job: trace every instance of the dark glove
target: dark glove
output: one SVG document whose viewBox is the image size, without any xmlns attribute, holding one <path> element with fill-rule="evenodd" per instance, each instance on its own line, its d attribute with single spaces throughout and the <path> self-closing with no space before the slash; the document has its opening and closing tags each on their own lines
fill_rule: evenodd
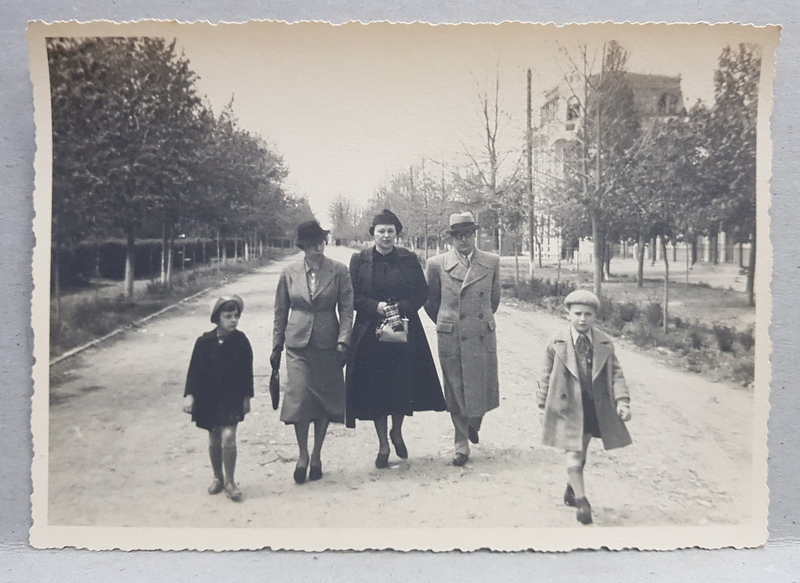
<svg viewBox="0 0 800 583">
<path fill-rule="evenodd" d="M 280 367 L 281 359 L 282 347 L 275 347 L 272 352 L 270 358 L 270 363 L 273 370 L 278 370 Z"/>
<path fill-rule="evenodd" d="M 335 356 L 337 364 L 343 368 L 347 362 L 348 358 L 348 350 L 347 345 L 342 343 L 338 343 L 336 349 L 337 351 Z"/>
</svg>

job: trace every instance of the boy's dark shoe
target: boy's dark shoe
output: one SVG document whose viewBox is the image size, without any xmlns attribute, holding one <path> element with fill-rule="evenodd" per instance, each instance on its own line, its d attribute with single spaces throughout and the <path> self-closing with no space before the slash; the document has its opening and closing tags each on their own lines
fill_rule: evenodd
<svg viewBox="0 0 800 583">
<path fill-rule="evenodd" d="M 456 453 L 452 461 L 452 465 L 460 467 L 465 465 L 468 459 L 468 455 L 461 453 Z"/>
<path fill-rule="evenodd" d="M 586 497 L 576 499 L 577 510 L 576 515 L 577 520 L 584 525 L 592 524 L 592 516 L 591 507 Z"/>
<path fill-rule="evenodd" d="M 576 507 L 577 504 L 574 491 L 570 483 L 568 483 L 565 490 L 563 499 L 566 506 L 572 507 Z"/>
<path fill-rule="evenodd" d="M 479 434 L 478 430 L 471 426 L 469 426 L 468 429 L 468 438 L 470 442 L 474 444 L 478 444 L 479 442 Z"/>
</svg>

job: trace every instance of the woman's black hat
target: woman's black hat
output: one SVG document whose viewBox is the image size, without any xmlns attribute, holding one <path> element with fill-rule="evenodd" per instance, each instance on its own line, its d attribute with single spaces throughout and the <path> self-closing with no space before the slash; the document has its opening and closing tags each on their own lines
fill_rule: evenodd
<svg viewBox="0 0 800 583">
<path fill-rule="evenodd" d="M 398 217 L 390 209 L 385 209 L 373 217 L 369 232 L 370 235 L 374 235 L 374 227 L 377 225 L 394 225 L 398 233 L 402 232 L 403 226 Z"/>
<path fill-rule="evenodd" d="M 300 224 L 297 229 L 297 238 L 296 243 L 298 247 L 311 246 L 318 244 L 325 241 L 330 231 L 322 229 L 318 222 L 316 220 L 312 220 Z"/>
</svg>

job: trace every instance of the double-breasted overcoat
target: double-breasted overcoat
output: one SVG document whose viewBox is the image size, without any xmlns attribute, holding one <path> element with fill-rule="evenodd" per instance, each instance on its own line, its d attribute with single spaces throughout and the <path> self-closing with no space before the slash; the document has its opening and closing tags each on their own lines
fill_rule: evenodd
<svg viewBox="0 0 800 583">
<path fill-rule="evenodd" d="M 572 451 L 582 450 L 583 424 L 583 406 L 577 359 L 569 325 L 549 339 L 537 393 L 537 404 L 545 409 L 542 430 L 542 444 Z M 602 441 L 605 449 L 613 449 L 631 444 L 631 438 L 624 423 L 619 417 L 616 410 L 617 401 L 621 399 L 630 400 L 630 394 L 610 338 L 594 326 L 592 332 L 592 392 Z"/>
<path fill-rule="evenodd" d="M 334 422 L 344 422 L 345 393 L 343 372 L 336 358 L 336 343 L 350 344 L 354 313 L 352 285 L 346 265 L 324 256 L 316 275 L 316 287 L 313 294 L 309 288 L 305 261 L 301 259 L 288 266 L 281 275 L 276 292 L 274 312 L 273 347 L 285 346 L 287 374 L 280 418 L 287 424 L 324 419 Z"/>
<path fill-rule="evenodd" d="M 427 314 L 436 324 L 438 350 L 444 381 L 444 390 L 448 408 L 451 413 L 468 417 L 479 417 L 499 406 L 498 364 L 494 313 L 500 304 L 500 256 L 475 249 L 469 269 L 460 260 L 454 249 L 427 260 L 426 277 L 430 289 L 425 308 Z"/>
</svg>

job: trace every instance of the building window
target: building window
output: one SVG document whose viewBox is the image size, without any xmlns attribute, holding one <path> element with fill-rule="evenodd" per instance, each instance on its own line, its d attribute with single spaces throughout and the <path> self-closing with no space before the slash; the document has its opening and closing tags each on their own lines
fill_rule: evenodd
<svg viewBox="0 0 800 583">
<path fill-rule="evenodd" d="M 657 113 L 663 115 L 673 115 L 678 113 L 679 103 L 679 99 L 677 95 L 670 93 L 663 93 L 658 100 L 657 109 Z"/>
</svg>

